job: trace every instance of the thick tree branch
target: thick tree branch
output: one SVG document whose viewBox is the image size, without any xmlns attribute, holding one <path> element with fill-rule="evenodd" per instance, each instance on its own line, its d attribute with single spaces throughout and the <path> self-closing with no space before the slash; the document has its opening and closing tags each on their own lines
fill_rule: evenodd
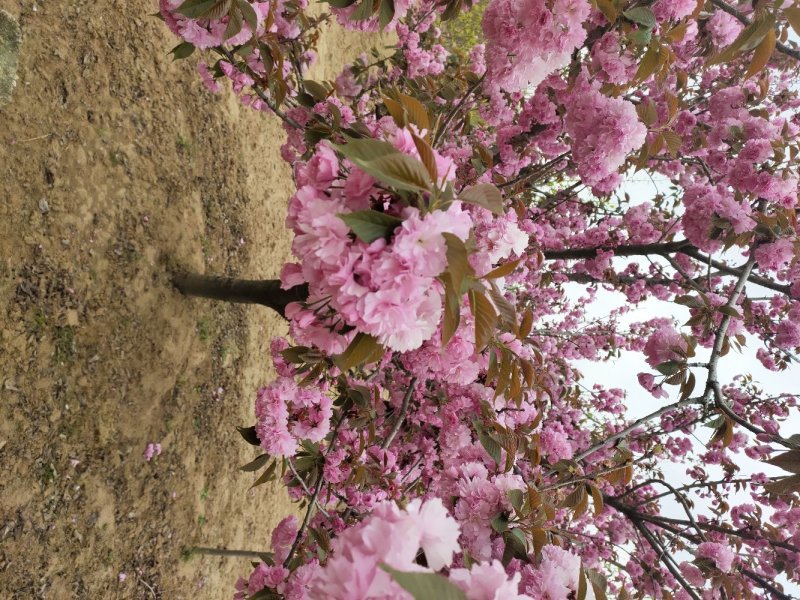
<svg viewBox="0 0 800 600">
<path fill-rule="evenodd" d="M 615 256 L 631 256 L 662 255 L 680 251 L 690 245 L 689 240 L 681 240 L 672 242 L 647 244 L 637 244 L 583 248 L 568 249 L 562 250 L 547 250 L 543 251 L 546 260 L 563 260 L 592 259 L 596 257 L 599 252 L 606 251 L 613 252 Z"/>
<path fill-rule="evenodd" d="M 732 267 L 722 262 L 718 261 L 703 253 L 693 246 L 686 246 L 679 251 L 705 264 L 709 264 L 721 272 L 737 277 L 741 275 L 743 271 L 743 267 Z M 788 295 L 791 295 L 790 286 L 777 283 L 769 279 L 750 272 L 748 275 L 748 281 L 756 284 L 762 287 Z"/>
<path fill-rule="evenodd" d="M 543 250 L 545 260 L 575 260 L 596 258 L 597 254 L 602 251 L 613 252 L 614 256 L 621 257 L 656 255 L 665 256 L 675 253 L 682 253 L 705 264 L 709 264 L 722 273 L 736 277 L 742 276 L 744 267 L 732 267 L 723 262 L 714 259 L 700 251 L 687 240 L 679 240 L 674 242 L 645 244 L 632 244 L 615 246 L 611 245 L 585 248 L 575 248 L 560 250 Z M 747 281 L 768 289 L 791 296 L 790 285 L 781 284 L 762 276 L 755 274 L 751 270 L 748 274 Z"/>
<path fill-rule="evenodd" d="M 730 295 L 725 307 L 728 311 L 723 314 L 720 324 L 715 334 L 714 340 L 710 357 L 708 363 L 708 373 L 705 393 L 707 398 L 714 384 L 718 384 L 717 373 L 719 359 L 727 337 L 727 331 L 732 319 L 730 311 L 735 310 L 751 272 L 756 263 L 755 258 L 755 252 L 751 251 L 750 257 L 742 269 L 738 279 Z"/>
</svg>

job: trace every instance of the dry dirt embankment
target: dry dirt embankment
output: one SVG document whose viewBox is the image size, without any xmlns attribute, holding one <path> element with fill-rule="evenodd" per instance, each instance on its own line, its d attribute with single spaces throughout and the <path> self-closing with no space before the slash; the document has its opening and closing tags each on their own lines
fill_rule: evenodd
<svg viewBox="0 0 800 600">
<path fill-rule="evenodd" d="M 252 476 L 235 470 L 254 456 L 234 428 L 251 422 L 254 390 L 270 378 L 268 341 L 285 327 L 265 310 L 183 299 L 170 287 L 165 267 L 174 263 L 201 271 L 253 277 L 273 277 L 288 254 L 289 238 L 282 224 L 292 181 L 277 152 L 284 136 L 276 118 L 249 112 L 227 93 L 214 97 L 201 88 L 190 61 L 172 63 L 166 53 L 176 43 L 153 14 L 155 5 L 141 0 L 40 2 L 0 0 L 0 6 L 18 19 L 24 33 L 18 85 L 10 104 L 0 109 L 0 466 L 0 598 L 226 598 L 237 575 L 247 570 L 246 561 L 208 557 L 181 560 L 181 549 L 197 544 L 264 548 L 270 527 L 292 509 L 274 486 L 247 492 Z M 322 38 L 317 78 L 333 77 L 340 63 L 370 42 L 332 29 Z M 164 453 L 148 464 L 142 456 L 146 443 L 161 442 Z"/>
</svg>

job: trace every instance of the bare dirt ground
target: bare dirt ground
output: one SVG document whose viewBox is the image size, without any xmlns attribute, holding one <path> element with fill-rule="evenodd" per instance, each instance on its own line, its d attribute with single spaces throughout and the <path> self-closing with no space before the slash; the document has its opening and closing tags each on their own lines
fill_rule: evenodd
<svg viewBox="0 0 800 600">
<path fill-rule="evenodd" d="M 0 110 L 0 533 L 0 598 L 228 598 L 236 577 L 249 569 L 246 560 L 186 556 L 185 549 L 197 545 L 266 550 L 270 528 L 293 509 L 274 486 L 247 492 L 253 477 L 236 469 L 255 455 L 234 429 L 252 423 L 252 401 L 257 387 L 270 379 L 268 341 L 285 327 L 266 310 L 184 299 L 170 287 L 167 268 L 178 265 L 196 271 L 256 278 L 274 277 L 288 252 L 289 238 L 282 225 L 291 183 L 289 171 L 277 153 L 284 137 L 276 118 L 246 110 L 227 92 L 214 97 L 200 86 L 192 60 L 172 63 L 167 53 L 176 42 L 152 14 L 156 6 L 149 0 L 25 2 L 0 0 L 0 7 L 17 17 L 24 33 L 18 85 L 11 103 Z M 322 39 L 316 78 L 332 78 L 341 64 L 373 42 L 331 28 Z M 150 463 L 143 460 L 147 442 L 160 442 L 164 452 Z"/>
</svg>

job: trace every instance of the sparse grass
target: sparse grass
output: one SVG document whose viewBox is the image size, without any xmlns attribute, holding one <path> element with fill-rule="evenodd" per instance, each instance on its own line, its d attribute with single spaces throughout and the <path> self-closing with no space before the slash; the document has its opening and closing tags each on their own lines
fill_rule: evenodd
<svg viewBox="0 0 800 600">
<path fill-rule="evenodd" d="M 201 235 L 200 239 L 201 249 L 205 260 L 207 260 L 210 254 L 210 243 L 208 239 L 205 235 Z"/>
<path fill-rule="evenodd" d="M 52 464 L 46 463 L 41 465 L 40 472 L 40 479 L 44 485 L 46 485 L 54 481 L 56 472 Z"/>
<path fill-rule="evenodd" d="M 75 329 L 71 326 L 55 327 L 54 337 L 55 339 L 55 360 L 59 363 L 66 363 L 72 360 L 75 354 Z"/>
<path fill-rule="evenodd" d="M 196 329 L 199 337 L 202 342 L 208 342 L 211 338 L 213 330 L 213 320 L 209 317 L 203 317 L 197 321 Z"/>
<path fill-rule="evenodd" d="M 34 313 L 31 320 L 30 331 L 33 334 L 37 336 L 42 334 L 45 329 L 47 325 L 47 318 L 45 314 L 41 311 L 37 309 Z"/>
<path fill-rule="evenodd" d="M 192 141 L 188 138 L 184 137 L 183 135 L 179 135 L 177 138 L 176 144 L 179 150 L 180 151 L 189 154 L 193 153 L 193 145 Z"/>
<path fill-rule="evenodd" d="M 115 150 L 109 151 L 109 158 L 113 166 L 120 166 L 124 164 L 125 159 L 125 155 L 121 151 Z"/>
<path fill-rule="evenodd" d="M 197 520 L 198 525 L 202 527 L 206 522 L 206 518 L 205 515 L 198 515 Z"/>
<path fill-rule="evenodd" d="M 206 486 L 202 491 L 200 495 L 200 499 L 204 501 L 208 499 L 209 497 L 209 490 Z"/>
</svg>

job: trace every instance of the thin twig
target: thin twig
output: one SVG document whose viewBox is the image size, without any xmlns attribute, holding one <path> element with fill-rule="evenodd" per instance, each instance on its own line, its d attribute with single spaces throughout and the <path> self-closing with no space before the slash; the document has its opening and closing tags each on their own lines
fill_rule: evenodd
<svg viewBox="0 0 800 600">
<path fill-rule="evenodd" d="M 154 598 L 158 598 L 158 596 L 154 588 L 141 577 L 138 577 L 138 580 L 149 590 L 153 597 Z"/>
<path fill-rule="evenodd" d="M 295 120 L 284 113 L 280 109 L 264 92 L 258 84 L 259 75 L 247 66 L 248 75 L 255 81 L 250 87 L 258 96 L 270 109 L 276 115 L 287 124 L 297 129 L 303 130 L 304 128 Z M 232 66 L 236 66 L 237 62 L 231 51 L 224 48 L 215 49 L 230 62 Z"/>
<path fill-rule="evenodd" d="M 572 458 L 573 461 L 577 462 L 598 451 L 611 445 L 651 420 L 659 417 L 669 412 L 690 406 L 701 402 L 701 398 L 693 397 L 663 407 L 635 421 L 631 424 L 618 432 L 608 437 Z"/>
<path fill-rule="evenodd" d="M 393 426 L 389 434 L 380 447 L 385 451 L 390 445 L 398 433 L 402 425 L 406 415 L 411 396 L 412 396 L 417 382 L 417 377 L 413 377 L 410 382 L 409 386 L 404 395 L 398 417 Z"/>
<path fill-rule="evenodd" d="M 627 515 L 637 530 L 642 533 L 652 548 L 659 556 L 660 561 L 664 564 L 687 593 L 695 600 L 703 600 L 685 579 L 678 568 L 674 563 L 674 560 L 671 555 L 667 550 L 651 531 L 640 520 Z"/>
<path fill-rule="evenodd" d="M 486 75 L 485 72 L 466 92 L 455 107 L 449 112 L 444 121 L 438 128 L 433 141 L 433 147 L 437 146 L 450 123 L 455 116 L 462 108 L 466 101 L 483 81 Z"/>
<path fill-rule="evenodd" d="M 318 475 L 314 484 L 314 490 L 309 500 L 309 503 L 302 523 L 297 533 L 283 565 L 287 569 L 301 541 L 309 522 L 314 506 L 317 506 L 317 502 L 322 486 L 324 475 L 324 465 L 320 466 Z M 326 458 L 334 447 L 340 427 L 347 415 L 347 411 L 343 409 L 340 417 L 336 423 L 327 449 L 325 455 Z"/>
<path fill-rule="evenodd" d="M 294 477 L 300 484 L 307 496 L 309 497 L 313 496 L 312 492 L 297 471 L 291 459 L 287 459 L 288 466 Z M 326 518 L 330 518 L 330 514 L 316 502 L 317 510 L 320 511 Z"/>
</svg>

